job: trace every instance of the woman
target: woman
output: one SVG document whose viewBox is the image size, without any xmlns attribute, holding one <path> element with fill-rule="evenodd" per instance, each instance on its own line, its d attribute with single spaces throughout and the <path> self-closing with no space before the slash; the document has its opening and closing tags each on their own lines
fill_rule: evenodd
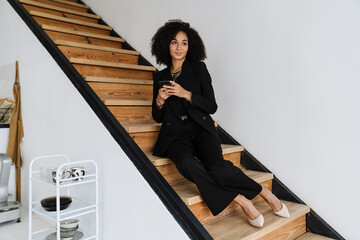
<svg viewBox="0 0 360 240">
<path fill-rule="evenodd" d="M 217 109 L 216 102 L 210 76 L 205 64 L 201 61 L 206 58 L 205 47 L 198 33 L 187 23 L 177 20 L 171 20 L 158 29 L 152 40 L 152 53 L 156 58 L 158 64 L 165 64 L 167 68 L 159 72 L 155 73 L 152 110 L 152 115 L 155 121 L 162 124 L 153 155 L 169 157 L 175 164 L 179 172 L 186 178 L 196 184 L 203 198 L 213 215 L 217 215 L 222 211 L 234 200 L 242 207 L 251 225 L 258 227 L 262 227 L 265 219 L 256 209 L 250 200 L 260 194 L 271 207 L 278 216 L 289 217 L 289 213 L 285 205 L 271 192 L 248 177 L 238 168 L 229 161 L 223 159 L 222 151 L 217 133 L 211 116 Z"/>
</svg>

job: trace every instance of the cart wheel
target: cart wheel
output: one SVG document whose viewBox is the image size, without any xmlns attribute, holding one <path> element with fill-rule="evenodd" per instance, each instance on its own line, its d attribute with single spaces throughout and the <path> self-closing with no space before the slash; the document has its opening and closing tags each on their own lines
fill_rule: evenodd
<svg viewBox="0 0 360 240">
<path fill-rule="evenodd" d="M 18 218 L 17 221 L 17 223 L 20 223 L 21 222 L 21 218 Z"/>
</svg>

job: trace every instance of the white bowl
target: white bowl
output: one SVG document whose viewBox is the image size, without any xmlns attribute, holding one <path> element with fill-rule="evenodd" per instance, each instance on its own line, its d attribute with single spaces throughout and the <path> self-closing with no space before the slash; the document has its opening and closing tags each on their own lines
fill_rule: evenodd
<svg viewBox="0 0 360 240">
<path fill-rule="evenodd" d="M 79 224 L 79 220 L 77 219 L 67 219 L 69 220 L 64 220 L 60 222 L 60 227 L 64 229 L 67 228 L 74 228 L 78 226 Z"/>
</svg>

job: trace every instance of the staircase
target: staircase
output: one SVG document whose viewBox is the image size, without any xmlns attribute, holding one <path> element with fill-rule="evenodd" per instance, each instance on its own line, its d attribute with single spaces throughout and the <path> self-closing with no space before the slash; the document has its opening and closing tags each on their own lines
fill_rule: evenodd
<svg viewBox="0 0 360 240">
<path fill-rule="evenodd" d="M 250 226 L 244 214 L 239 206 L 233 202 L 222 213 L 215 217 L 210 212 L 199 193 L 195 185 L 182 177 L 178 172 L 174 164 L 169 159 L 152 156 L 151 152 L 156 140 L 161 125 L 153 121 L 151 114 L 153 75 L 154 67 L 139 64 L 139 52 L 123 48 L 125 40 L 119 37 L 112 36 L 111 27 L 99 23 L 100 17 L 89 12 L 89 7 L 74 0 L 20 0 L 22 5 L 41 27 L 44 32 L 48 35 L 68 60 L 82 76 L 108 109 L 116 118 L 157 169 L 212 237 L 217 240 L 258 239 L 330 239 L 325 237 L 308 232 L 306 226 L 306 215 L 311 209 L 307 206 L 291 202 L 285 202 L 291 214 L 291 218 L 282 218 L 275 216 L 272 210 L 260 197 L 256 197 L 253 201 L 259 211 L 264 215 L 265 224 L 261 229 Z M 273 174 L 247 170 L 240 164 L 241 154 L 244 150 L 243 146 L 222 144 L 224 158 L 231 161 L 253 179 L 270 190 L 272 189 Z"/>
</svg>

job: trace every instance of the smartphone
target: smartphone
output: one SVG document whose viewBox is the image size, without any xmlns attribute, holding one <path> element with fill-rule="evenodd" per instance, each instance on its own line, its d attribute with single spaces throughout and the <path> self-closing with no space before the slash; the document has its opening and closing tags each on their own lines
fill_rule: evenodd
<svg viewBox="0 0 360 240">
<path fill-rule="evenodd" d="M 158 85 L 160 89 L 161 87 L 162 89 L 163 85 L 171 86 L 171 85 L 170 81 L 172 80 L 161 80 L 163 81 L 158 81 Z"/>
</svg>

